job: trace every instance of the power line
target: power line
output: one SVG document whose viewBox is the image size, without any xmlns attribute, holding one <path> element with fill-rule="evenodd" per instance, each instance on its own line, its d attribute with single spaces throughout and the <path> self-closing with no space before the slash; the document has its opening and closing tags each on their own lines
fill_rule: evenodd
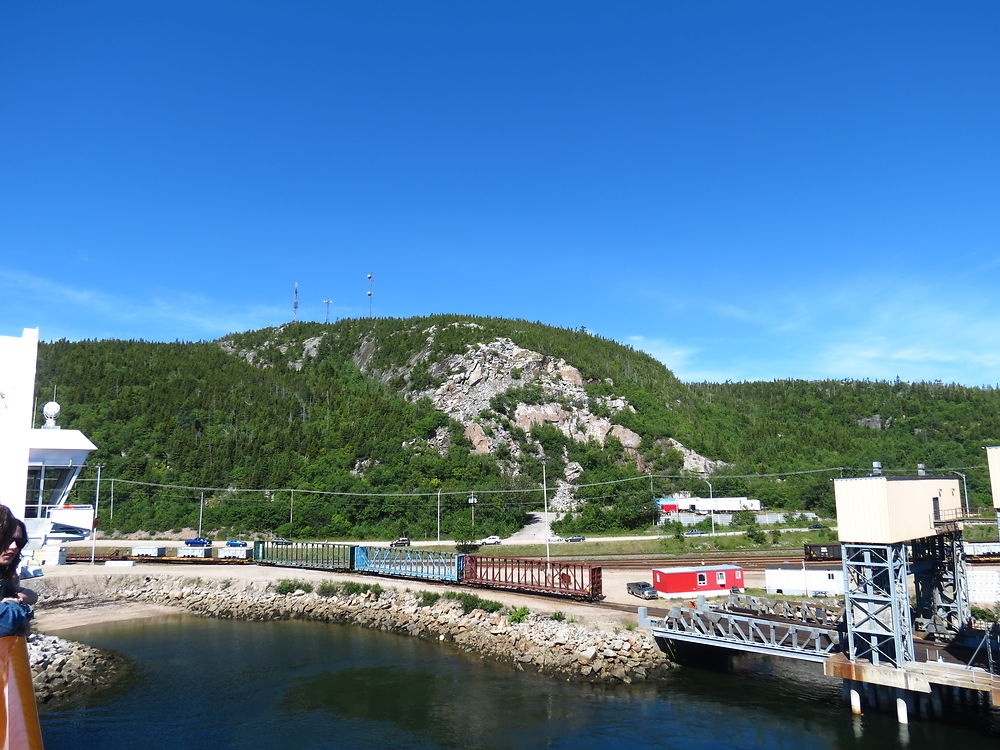
<svg viewBox="0 0 1000 750">
<path fill-rule="evenodd" d="M 543 487 L 504 489 L 470 489 L 423 492 L 346 492 L 291 488 L 224 488 L 180 485 L 121 479 L 109 479 L 105 476 L 104 481 L 130 485 L 202 492 L 210 492 L 228 495 L 260 493 L 264 494 L 291 493 L 343 497 L 376 498 L 435 498 L 439 496 L 468 496 L 470 492 L 476 495 L 511 495 L 543 492 Z M 871 468 L 841 467 L 752 474 L 711 474 L 712 480 L 737 479 L 763 479 L 837 472 L 869 473 Z M 598 482 L 568 485 L 575 490 L 657 479 L 703 481 L 702 476 L 665 474 L 643 474 L 636 476 Z M 987 469 L 986 465 L 926 469 L 929 472 L 946 472 L 954 470 L 967 470 Z M 883 469 L 883 473 L 905 473 L 911 470 Z M 96 481 L 92 478 L 81 478 L 77 482 Z"/>
</svg>

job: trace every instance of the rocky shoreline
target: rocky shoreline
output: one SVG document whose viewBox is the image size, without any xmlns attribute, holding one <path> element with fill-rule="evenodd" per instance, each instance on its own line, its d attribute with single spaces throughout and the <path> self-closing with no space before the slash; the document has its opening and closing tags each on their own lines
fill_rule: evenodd
<svg viewBox="0 0 1000 750">
<path fill-rule="evenodd" d="M 477 608 L 466 612 L 462 601 L 434 593 L 367 586 L 328 586 L 322 595 L 301 589 L 279 594 L 275 582 L 186 578 L 168 575 L 109 575 L 42 579 L 33 587 L 40 593 L 42 610 L 81 603 L 138 602 L 180 608 L 199 615 L 228 619 L 259 620 L 303 619 L 357 625 L 442 642 L 490 660 L 566 680 L 621 684 L 655 679 L 674 667 L 647 632 L 617 628 L 612 632 L 591 629 L 565 619 L 508 609 L 490 613 Z M 119 681 L 129 671 L 119 656 L 51 636 L 32 634 L 28 644 L 37 643 L 31 659 L 40 706 L 50 705 L 75 689 L 92 689 Z"/>
<path fill-rule="evenodd" d="M 34 632 L 27 637 L 27 646 L 37 704 L 44 710 L 56 708 L 76 702 L 81 695 L 90 696 L 123 683 L 132 673 L 128 660 L 114 653 L 57 637 Z"/>
</svg>

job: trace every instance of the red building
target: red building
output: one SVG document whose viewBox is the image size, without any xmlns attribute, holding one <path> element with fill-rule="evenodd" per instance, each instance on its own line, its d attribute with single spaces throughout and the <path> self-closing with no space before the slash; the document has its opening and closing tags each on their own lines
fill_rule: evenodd
<svg viewBox="0 0 1000 750">
<path fill-rule="evenodd" d="M 732 565 L 702 565 L 694 566 L 653 569 L 653 585 L 662 598 L 671 598 L 690 597 L 699 595 L 712 596 L 724 595 L 734 588 L 745 591 L 745 582 L 742 568 Z"/>
</svg>

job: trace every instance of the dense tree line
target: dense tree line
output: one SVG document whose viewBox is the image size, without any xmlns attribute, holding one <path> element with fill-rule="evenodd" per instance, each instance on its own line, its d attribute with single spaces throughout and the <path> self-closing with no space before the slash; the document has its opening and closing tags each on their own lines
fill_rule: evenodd
<svg viewBox="0 0 1000 750">
<path fill-rule="evenodd" d="M 55 393 L 64 407 L 62 424 L 85 431 L 100 448 L 90 462 L 104 464 L 104 476 L 150 484 L 117 483 L 114 520 L 101 507 L 104 528 L 154 531 L 195 525 L 201 510 L 204 528 L 318 537 L 407 535 L 432 539 L 438 532 L 437 491 L 442 491 L 440 522 L 443 536 L 462 529 L 472 519 L 466 493 L 477 491 L 476 526 L 482 533 L 509 533 L 523 522 L 525 512 L 542 506 L 541 492 L 516 492 L 542 486 L 542 453 L 550 483 L 572 460 L 583 466 L 579 496 L 587 501 L 574 529 L 641 528 L 651 521 L 651 499 L 679 488 L 704 493 L 702 480 L 666 478 L 681 473 L 681 455 L 663 448 L 662 438 L 673 437 L 703 455 L 728 462 L 724 475 L 754 475 L 832 467 L 863 469 L 878 459 L 889 468 L 981 467 L 985 462 L 980 447 L 1000 437 L 997 391 L 931 383 L 849 381 L 682 384 L 665 366 L 640 351 L 582 332 L 517 320 L 443 315 L 424 318 L 343 320 L 335 324 L 302 323 L 233 335 L 220 342 L 60 341 L 40 346 L 38 381 L 39 404 Z M 621 444 L 611 438 L 605 446 L 571 440 L 550 424 L 528 433 L 512 430 L 522 454 L 474 455 L 462 435 L 462 426 L 432 408 L 426 399 L 414 402 L 405 396 L 436 383 L 427 365 L 503 335 L 522 347 L 564 359 L 582 372 L 590 394 L 623 396 L 636 408 L 611 417 L 644 437 L 637 449 L 654 475 L 647 483 L 597 484 L 639 476 Z M 770 506 L 830 511 L 832 503 L 831 474 L 808 474 L 777 478 L 712 478 L 715 494 L 754 495 Z M 519 401 L 540 399 L 532 383 L 495 399 L 494 409 L 505 414 Z M 966 470 L 974 501 L 988 503 L 986 471 Z M 451 444 L 441 453 L 432 443 L 443 431 Z M 177 490 L 155 484 L 225 490 Z M 246 493 L 263 487 L 277 492 Z"/>
</svg>

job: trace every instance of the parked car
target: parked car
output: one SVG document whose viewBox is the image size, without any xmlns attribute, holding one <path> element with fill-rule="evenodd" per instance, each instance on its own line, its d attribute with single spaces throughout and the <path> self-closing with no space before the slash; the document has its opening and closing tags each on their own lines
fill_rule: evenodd
<svg viewBox="0 0 1000 750">
<path fill-rule="evenodd" d="M 683 532 L 683 536 L 693 536 L 706 535 L 710 533 L 702 530 L 691 529 Z"/>
<path fill-rule="evenodd" d="M 282 537 L 276 537 L 271 540 L 272 543 L 276 545 L 289 545 L 292 543 L 289 539 Z"/>
<path fill-rule="evenodd" d="M 411 546 L 410 538 L 406 537 L 401 537 L 396 540 L 391 542 L 389 546 L 392 547 L 407 547 Z"/>
<path fill-rule="evenodd" d="M 819 530 L 826 529 L 829 527 L 823 524 L 812 524 L 807 527 L 810 530 Z"/>
<path fill-rule="evenodd" d="M 226 547 L 247 547 L 248 545 L 246 541 L 235 539 L 231 539 L 226 542 Z"/>
<path fill-rule="evenodd" d="M 631 582 L 626 584 L 627 593 L 642 599 L 654 599 L 658 598 L 658 594 L 652 584 L 645 581 L 639 582 Z"/>
<path fill-rule="evenodd" d="M 492 535 L 480 540 L 480 545 L 499 545 L 503 542 L 500 537 L 496 535 Z"/>
<path fill-rule="evenodd" d="M 566 542 L 581 542 L 585 541 L 585 537 L 581 535 L 575 535 L 564 538 Z"/>
<path fill-rule="evenodd" d="M 553 535 L 548 538 L 548 541 L 553 543 L 557 542 L 561 542 L 565 541 L 563 537 L 557 535 Z"/>
<path fill-rule="evenodd" d="M 200 537 L 191 539 L 185 540 L 184 545 L 191 547 L 212 547 L 212 541 L 208 539 Z"/>
</svg>

